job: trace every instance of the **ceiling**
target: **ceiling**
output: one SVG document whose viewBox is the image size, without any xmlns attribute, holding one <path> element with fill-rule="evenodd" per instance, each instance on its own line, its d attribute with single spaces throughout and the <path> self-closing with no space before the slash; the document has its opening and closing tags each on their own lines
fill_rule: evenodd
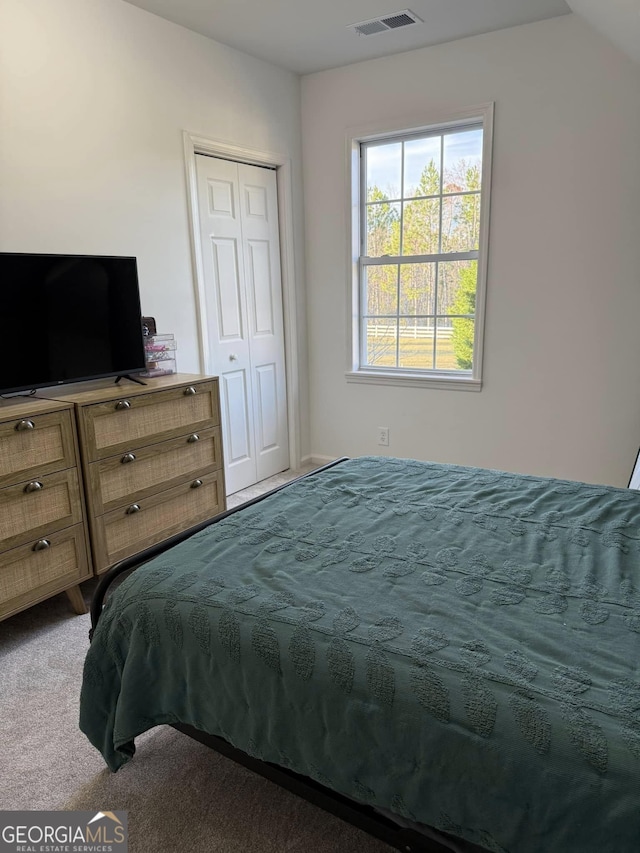
<svg viewBox="0 0 640 853">
<path fill-rule="evenodd" d="M 301 74 L 310 73 L 359 61 L 401 52 L 567 14 L 572 10 L 565 0 L 265 0 L 143 0 L 125 0 L 133 5 L 242 51 Z M 347 28 L 349 25 L 400 12 L 409 9 L 424 22 L 370 36 L 359 36 Z"/>
</svg>

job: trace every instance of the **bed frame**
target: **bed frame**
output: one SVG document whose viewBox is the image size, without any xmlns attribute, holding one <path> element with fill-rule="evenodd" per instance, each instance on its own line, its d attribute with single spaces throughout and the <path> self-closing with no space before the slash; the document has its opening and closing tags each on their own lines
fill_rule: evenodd
<svg viewBox="0 0 640 853">
<path fill-rule="evenodd" d="M 233 746 L 222 738 L 208 734 L 187 724 L 175 723 L 172 727 L 306 800 L 404 853 L 450 853 L 453 849 L 468 853 L 487 853 L 475 845 L 438 831 L 443 840 L 450 838 L 450 846 L 413 829 L 401 826 L 369 806 L 359 803 L 286 768 L 254 758 Z M 119 562 L 103 575 L 95 591 L 91 605 L 91 628 L 88 635 L 91 640 L 102 611 L 108 590 L 114 581 L 204 529 L 251 505 L 256 504 L 290 485 L 346 461 L 349 457 L 342 457 L 288 482 Z"/>
</svg>

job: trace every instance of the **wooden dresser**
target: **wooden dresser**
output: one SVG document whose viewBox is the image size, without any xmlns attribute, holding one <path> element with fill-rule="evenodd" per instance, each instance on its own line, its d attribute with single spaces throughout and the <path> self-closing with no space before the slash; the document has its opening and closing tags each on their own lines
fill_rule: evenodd
<svg viewBox="0 0 640 853">
<path fill-rule="evenodd" d="M 77 584 L 91 576 L 81 474 L 79 463 L 74 410 L 71 404 L 33 398 L 17 397 L 0 401 L 0 620 L 61 591 L 66 591 L 77 613 L 87 610 Z"/>
<path fill-rule="evenodd" d="M 80 384 L 58 392 L 55 397 L 74 405 L 82 460 L 94 571 L 98 575 L 118 561 L 223 511 L 226 507 L 220 421 L 218 378 L 184 374 L 145 379 L 148 385 L 142 386 L 125 381 L 119 386 L 111 380 Z"/>
</svg>

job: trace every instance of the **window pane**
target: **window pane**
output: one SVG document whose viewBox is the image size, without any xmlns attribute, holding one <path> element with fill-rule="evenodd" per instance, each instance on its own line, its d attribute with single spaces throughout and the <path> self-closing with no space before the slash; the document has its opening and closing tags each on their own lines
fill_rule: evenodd
<svg viewBox="0 0 640 853">
<path fill-rule="evenodd" d="M 451 319 L 436 319 L 435 369 L 442 370 L 453 370 L 457 369 L 456 362 L 453 350 Z"/>
<path fill-rule="evenodd" d="M 434 314 L 435 310 L 434 304 L 435 298 L 435 282 L 436 264 L 401 264 L 400 269 L 400 305 L 399 314 L 404 315 L 417 315 Z"/>
<path fill-rule="evenodd" d="M 445 193 L 479 190 L 481 185 L 482 143 L 483 133 L 482 128 L 444 135 L 444 166 L 443 189 Z"/>
<path fill-rule="evenodd" d="M 400 319 L 399 349 L 398 366 L 410 369 L 434 369 L 434 353 L 433 349 L 434 339 L 434 322 L 433 318 Z"/>
<path fill-rule="evenodd" d="M 436 195 L 440 194 L 441 136 L 405 141 L 404 154 L 404 197 L 425 196 Z"/>
<path fill-rule="evenodd" d="M 430 199 L 428 200 L 411 201 L 404 204 L 402 255 L 432 254 L 439 252 L 440 203 L 439 199 Z"/>
<path fill-rule="evenodd" d="M 400 199 L 402 152 L 402 143 L 395 142 L 381 145 L 367 145 L 365 149 L 366 153 L 366 181 L 367 197 L 376 190 L 389 199 Z"/>
<path fill-rule="evenodd" d="M 376 265 L 374 266 L 365 266 L 363 270 L 365 285 L 365 297 L 366 313 L 370 315 L 393 315 L 397 314 L 398 270 L 397 265 Z"/>
<path fill-rule="evenodd" d="M 457 262 L 442 262 L 438 264 L 437 314 L 475 315 L 475 310 L 477 279 L 477 261 L 459 261 Z"/>
<path fill-rule="evenodd" d="M 453 318 L 447 321 L 441 320 L 437 322 L 450 323 L 451 329 L 445 334 L 445 330 L 438 330 L 438 343 L 436 361 L 436 365 L 438 369 L 472 370 L 473 366 L 473 349 L 475 329 L 475 320 L 470 318 Z M 445 342 L 447 347 L 445 351 Z"/>
<path fill-rule="evenodd" d="M 440 263 L 438 273 L 438 313 L 452 315 L 438 320 L 436 356 L 437 369 L 471 370 L 473 366 L 473 350 L 475 327 L 475 312 L 477 277 L 477 261 L 472 261 Z M 454 315 L 472 315 L 467 317 Z"/>
<path fill-rule="evenodd" d="M 480 194 L 453 196 L 443 198 L 442 235 L 442 252 L 468 251 L 477 250 L 479 245 L 480 203 Z"/>
<path fill-rule="evenodd" d="M 379 257 L 386 254 L 391 255 L 400 255 L 400 203 L 379 202 L 367 205 L 366 213 L 367 217 L 367 231 L 366 254 L 371 257 Z"/>
<path fill-rule="evenodd" d="M 370 366 L 389 367 L 396 367 L 397 322 L 393 320 L 387 320 L 372 318 L 365 318 L 364 323 L 366 364 Z"/>
</svg>

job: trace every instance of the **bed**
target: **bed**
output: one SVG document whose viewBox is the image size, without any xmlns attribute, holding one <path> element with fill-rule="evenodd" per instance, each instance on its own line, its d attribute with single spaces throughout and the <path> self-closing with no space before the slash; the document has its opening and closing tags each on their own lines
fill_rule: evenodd
<svg viewBox="0 0 640 853">
<path fill-rule="evenodd" d="M 198 738 L 223 744 L 254 767 L 272 768 L 357 811 L 368 821 L 397 824 L 399 841 L 380 835 L 400 849 L 477 849 L 510 853 L 636 851 L 640 842 L 640 493 L 636 491 L 405 459 L 364 457 L 342 460 L 201 527 L 156 556 L 143 554 L 142 564 L 103 599 L 103 587 L 93 607 L 95 626 L 85 664 L 79 725 L 114 772 L 134 756 L 134 737 L 159 724 L 171 724 Z"/>
</svg>

